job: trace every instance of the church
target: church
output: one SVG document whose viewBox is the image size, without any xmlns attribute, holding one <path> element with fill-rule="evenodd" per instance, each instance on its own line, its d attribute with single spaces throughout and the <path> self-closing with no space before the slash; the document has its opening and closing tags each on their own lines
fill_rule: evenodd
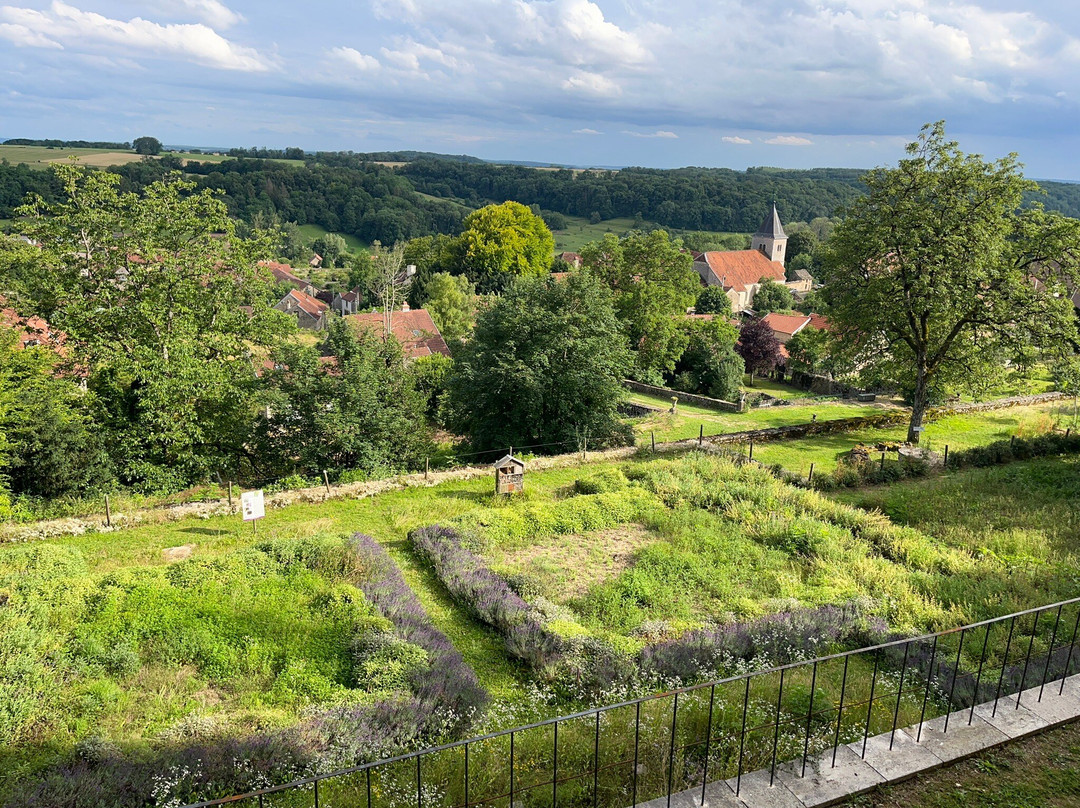
<svg viewBox="0 0 1080 808">
<path fill-rule="evenodd" d="M 762 279 L 768 278 L 787 286 L 797 295 L 809 293 L 814 279 L 803 270 L 795 280 L 787 281 L 784 267 L 788 237 L 784 231 L 775 203 L 771 210 L 751 239 L 751 250 L 713 251 L 694 254 L 694 266 L 704 286 L 721 286 L 731 300 L 733 310 L 736 314 L 753 311 L 753 299 Z"/>
</svg>

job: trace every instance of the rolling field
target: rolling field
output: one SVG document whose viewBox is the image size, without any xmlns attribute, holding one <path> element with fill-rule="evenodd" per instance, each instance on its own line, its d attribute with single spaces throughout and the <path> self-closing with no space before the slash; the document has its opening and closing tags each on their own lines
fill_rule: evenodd
<svg viewBox="0 0 1080 808">
<path fill-rule="evenodd" d="M 305 224 L 298 227 L 306 240 L 312 241 L 328 234 L 328 230 L 316 224 Z M 338 233 L 345 241 L 350 252 L 354 253 L 358 253 L 370 250 L 371 245 L 364 242 L 355 236 L 343 233 Z"/>
<path fill-rule="evenodd" d="M 13 164 L 24 163 L 33 167 L 44 168 L 51 164 L 66 161 L 72 156 L 78 157 L 80 164 L 96 167 L 105 167 L 124 164 L 144 159 L 144 156 L 130 152 L 100 149 L 68 149 L 34 146 L 0 145 L 0 159 L 6 159 Z M 186 152 L 169 152 L 168 154 L 187 160 L 218 163 L 232 158 L 223 155 L 205 154 L 198 154 Z M 301 165 L 300 161 L 276 160 L 274 162 Z"/>
</svg>

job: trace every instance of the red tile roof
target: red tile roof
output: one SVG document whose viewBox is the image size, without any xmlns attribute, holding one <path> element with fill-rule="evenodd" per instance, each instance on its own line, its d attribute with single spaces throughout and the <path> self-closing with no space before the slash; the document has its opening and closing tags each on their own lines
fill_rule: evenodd
<svg viewBox="0 0 1080 808">
<path fill-rule="evenodd" d="M 37 316 L 24 317 L 12 308 L 4 306 L 7 300 L 0 296 L 0 327 L 16 329 L 19 333 L 18 346 L 21 349 L 38 346 L 49 348 L 60 354 L 64 354 L 64 346 L 67 334 L 51 327 L 47 321 Z"/>
<path fill-rule="evenodd" d="M 313 317 L 318 317 L 330 308 L 326 303 L 311 296 L 300 290 L 292 289 L 285 297 L 294 299 L 300 308 Z"/>
<path fill-rule="evenodd" d="M 287 283 L 302 289 L 310 286 L 314 288 L 312 284 L 295 274 L 294 269 L 291 265 L 272 261 L 260 261 L 259 265 L 270 269 L 276 281 L 283 283 Z"/>
<path fill-rule="evenodd" d="M 806 315 L 788 315 L 773 313 L 769 313 L 763 319 L 775 333 L 779 333 L 789 335 L 794 335 L 811 323 L 811 318 Z"/>
<path fill-rule="evenodd" d="M 810 327 L 820 331 L 825 331 L 830 330 L 831 325 L 828 319 L 823 315 L 811 312 L 809 315 L 810 321 L 807 327 Z"/>
<path fill-rule="evenodd" d="M 438 353 L 449 356 L 449 348 L 428 312 L 422 308 L 413 310 L 394 312 L 392 318 L 392 333 L 401 344 L 408 358 L 417 358 Z M 348 315 L 345 319 L 357 327 L 382 333 L 384 325 L 382 312 L 372 312 L 352 315 Z"/>
<path fill-rule="evenodd" d="M 748 286 L 758 283 L 762 277 L 768 277 L 781 283 L 785 282 L 785 271 L 783 265 L 778 262 L 770 261 L 762 252 L 755 250 L 742 250 L 738 251 L 715 251 L 703 253 L 702 258 L 725 290 L 733 289 L 737 292 L 744 292 Z"/>
</svg>

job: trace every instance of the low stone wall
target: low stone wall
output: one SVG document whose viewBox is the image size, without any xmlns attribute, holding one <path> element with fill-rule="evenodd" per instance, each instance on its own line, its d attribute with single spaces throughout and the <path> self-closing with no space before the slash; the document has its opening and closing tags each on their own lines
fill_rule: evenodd
<svg viewBox="0 0 1080 808">
<path fill-rule="evenodd" d="M 700 395 L 678 391 L 668 388 L 654 386 L 630 380 L 623 380 L 623 386 L 632 391 L 665 398 L 669 400 L 673 396 L 677 397 L 680 403 L 685 403 L 726 412 L 740 412 L 739 404 Z"/>
<path fill-rule="evenodd" d="M 618 407 L 619 413 L 629 417 L 636 418 L 645 417 L 659 413 L 664 412 L 663 408 L 650 406 L 632 402 L 621 402 Z"/>
<path fill-rule="evenodd" d="M 1006 408 L 1024 406 L 1031 406 L 1060 400 L 1069 397 L 1064 393 L 1055 391 L 1046 393 L 999 399 L 983 402 L 977 402 L 965 403 L 932 409 L 935 417 L 943 417 L 950 414 L 959 413 L 989 411 Z"/>
</svg>

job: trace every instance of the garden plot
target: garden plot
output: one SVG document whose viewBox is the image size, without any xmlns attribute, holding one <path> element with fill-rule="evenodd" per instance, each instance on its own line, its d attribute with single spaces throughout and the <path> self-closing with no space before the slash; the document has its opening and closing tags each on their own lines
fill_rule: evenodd
<svg viewBox="0 0 1080 808">
<path fill-rule="evenodd" d="M 191 558 L 153 567 L 122 568 L 95 578 L 79 550 L 49 543 L 0 548 L 0 760 L 0 802 L 18 778 L 32 775 L 31 804 L 66 804 L 70 795 L 106 795 L 109 805 L 139 804 L 151 791 L 184 804 L 218 790 L 242 790 L 309 774 L 317 768 L 351 765 L 468 731 L 487 702 L 487 695 L 445 635 L 435 629 L 387 553 L 369 537 L 269 541 L 210 559 Z M 162 785 L 157 778 L 170 768 L 184 773 Z M 75 745 L 74 759 L 61 753 Z"/>
</svg>

